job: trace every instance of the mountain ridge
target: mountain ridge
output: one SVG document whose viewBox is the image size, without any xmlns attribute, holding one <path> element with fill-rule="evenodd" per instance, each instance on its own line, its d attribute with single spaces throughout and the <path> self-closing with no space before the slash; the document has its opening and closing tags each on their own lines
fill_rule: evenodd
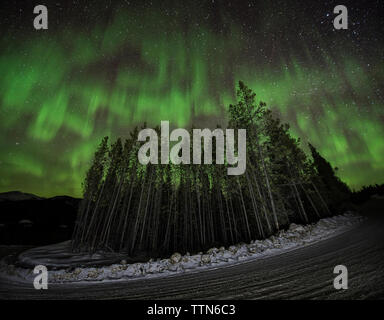
<svg viewBox="0 0 384 320">
<path fill-rule="evenodd" d="M 35 195 L 35 194 L 23 192 L 18 190 L 12 190 L 14 191 L 0 192 L 0 202 L 7 201 L 15 201 L 36 200 L 51 200 L 70 199 L 81 200 L 81 198 L 74 197 L 66 195 L 58 195 L 50 197 L 43 197 Z"/>
</svg>

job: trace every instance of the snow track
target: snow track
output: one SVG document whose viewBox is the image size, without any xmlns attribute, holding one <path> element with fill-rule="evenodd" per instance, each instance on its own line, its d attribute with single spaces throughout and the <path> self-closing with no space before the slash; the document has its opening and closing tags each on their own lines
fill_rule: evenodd
<svg viewBox="0 0 384 320">
<path fill-rule="evenodd" d="M 134 299 L 253 299 L 266 298 L 270 299 L 311 298 L 329 299 L 352 298 L 358 299 L 371 298 L 384 298 L 384 223 L 383 218 L 376 218 L 369 219 L 327 239 L 293 249 L 280 251 L 278 254 L 261 256 L 255 259 L 250 259 L 235 263 L 209 267 L 194 271 L 170 274 L 166 277 L 140 277 L 133 280 L 128 280 L 64 283 L 51 283 L 48 290 L 37 291 L 33 289 L 32 283 L 11 281 L 8 277 L 0 278 L 0 297 L 16 299 L 20 298 L 33 299 L 39 298 L 48 299 L 111 299 L 115 298 Z M 349 289 L 338 291 L 333 288 L 333 268 L 340 263 L 348 267 L 349 274 Z"/>
</svg>

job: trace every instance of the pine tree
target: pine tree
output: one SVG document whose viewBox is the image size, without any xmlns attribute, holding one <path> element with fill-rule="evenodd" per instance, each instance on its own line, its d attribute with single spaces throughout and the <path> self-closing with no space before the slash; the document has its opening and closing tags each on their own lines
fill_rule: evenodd
<svg viewBox="0 0 384 320">
<path fill-rule="evenodd" d="M 93 161 L 91 166 L 86 175 L 83 185 L 83 200 L 80 206 L 80 210 L 79 211 L 83 213 L 79 215 L 75 225 L 74 234 L 78 236 L 77 246 L 80 247 L 84 244 L 86 233 L 89 229 L 88 229 L 91 218 L 91 214 L 92 208 L 97 199 L 98 195 L 100 198 L 100 191 L 102 183 L 106 170 L 107 161 L 107 157 L 109 149 L 108 142 L 108 138 L 106 135 L 102 140 L 94 155 Z"/>
<path fill-rule="evenodd" d="M 316 170 L 321 181 L 325 187 L 327 195 L 331 206 L 335 206 L 345 201 L 349 200 L 351 193 L 349 187 L 336 176 L 334 170 L 329 162 L 323 157 L 320 154 L 317 150 L 312 144 L 308 143 L 312 156 L 313 160 L 313 164 Z"/>
<path fill-rule="evenodd" d="M 247 130 L 247 169 L 242 176 L 228 176 L 226 166 L 213 163 L 209 165 L 143 165 L 138 162 L 137 153 L 142 143 L 137 141 L 138 129 L 134 129 L 130 137 L 123 144 L 120 138 L 109 147 L 105 137 L 98 149 L 84 183 L 84 200 L 78 215 L 78 225 L 73 236 L 73 248 L 89 251 L 106 250 L 125 252 L 131 256 L 145 254 L 155 256 L 167 254 L 177 251 L 192 252 L 204 250 L 216 245 L 230 245 L 238 242 L 267 237 L 293 221 L 308 222 L 322 215 L 322 188 L 313 182 L 316 170 L 300 147 L 299 141 L 290 136 L 288 125 L 282 123 L 266 107 L 264 102 L 256 103 L 256 94 L 240 81 L 237 93 L 237 103 L 229 106 L 229 128 Z M 215 140 L 212 151 L 215 160 Z"/>
</svg>

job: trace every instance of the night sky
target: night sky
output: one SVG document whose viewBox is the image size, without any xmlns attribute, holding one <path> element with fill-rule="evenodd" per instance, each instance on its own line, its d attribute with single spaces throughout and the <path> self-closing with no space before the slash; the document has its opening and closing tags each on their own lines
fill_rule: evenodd
<svg viewBox="0 0 384 320">
<path fill-rule="evenodd" d="M 139 1 L 58 1 L 1 1 L 0 31 L 0 191 L 20 190 L 44 196 L 63 195 L 81 196 L 81 184 L 96 147 L 104 135 L 126 137 L 132 127 L 146 121 L 149 126 L 159 125 L 161 120 L 169 120 L 174 127 L 215 127 L 217 123 L 226 124 L 225 110 L 235 99 L 236 82 L 242 80 L 286 122 L 291 125 L 291 134 L 301 138 L 304 146 L 308 140 L 338 169 L 338 175 L 354 189 L 366 184 L 384 183 L 384 28 L 383 1 L 212 1 Z M 35 30 L 33 26 L 33 6 L 44 3 L 48 8 L 49 30 Z M 333 26 L 333 8 L 339 4 L 346 5 L 349 15 L 349 30 L 335 30 Z"/>
</svg>

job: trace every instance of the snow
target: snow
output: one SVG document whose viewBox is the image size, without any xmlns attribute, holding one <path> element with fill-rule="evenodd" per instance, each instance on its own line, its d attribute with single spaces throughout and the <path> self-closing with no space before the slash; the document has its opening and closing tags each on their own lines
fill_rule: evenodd
<svg viewBox="0 0 384 320">
<path fill-rule="evenodd" d="M 125 256 L 125 255 L 108 252 L 97 252 L 93 254 L 75 253 L 71 251 L 70 245 L 70 241 L 66 241 L 61 243 L 33 248 L 22 253 L 18 257 L 19 264 L 28 267 L 39 265 L 39 264 L 44 265 L 50 268 L 70 268 L 74 266 L 82 266 L 84 267 L 94 265 L 110 265 L 121 261 Z"/>
<path fill-rule="evenodd" d="M 20 255 L 20 260 L 26 262 L 30 265 L 49 263 L 62 260 L 61 267 L 58 262 L 55 269 L 49 271 L 49 283 L 89 282 L 98 281 L 125 280 L 166 276 L 186 272 L 197 272 L 204 269 L 228 266 L 245 261 L 282 253 L 338 234 L 361 222 L 364 218 L 352 212 L 348 212 L 342 215 L 323 219 L 314 224 L 302 225 L 291 224 L 288 230 L 281 230 L 276 235 L 264 240 L 255 240 L 248 244 L 242 243 L 228 247 L 212 248 L 204 253 L 200 252 L 194 255 L 175 253 L 169 258 L 155 260 L 151 259 L 147 262 L 127 264 L 126 260 L 121 259 L 119 263 L 106 264 L 119 256 L 104 255 L 100 253 L 92 256 L 69 253 L 67 249 L 69 243 L 47 246 L 56 253 L 53 257 L 43 255 L 47 247 L 42 247 L 29 250 Z M 4 260 L 0 263 L 0 273 L 16 281 L 33 281 L 35 276 L 32 268 L 24 268 L 6 264 Z M 103 262 L 105 266 L 95 267 L 90 267 L 85 264 L 96 260 Z M 64 267 L 70 265 L 73 261 L 85 263 L 84 267 L 72 268 Z"/>
</svg>

